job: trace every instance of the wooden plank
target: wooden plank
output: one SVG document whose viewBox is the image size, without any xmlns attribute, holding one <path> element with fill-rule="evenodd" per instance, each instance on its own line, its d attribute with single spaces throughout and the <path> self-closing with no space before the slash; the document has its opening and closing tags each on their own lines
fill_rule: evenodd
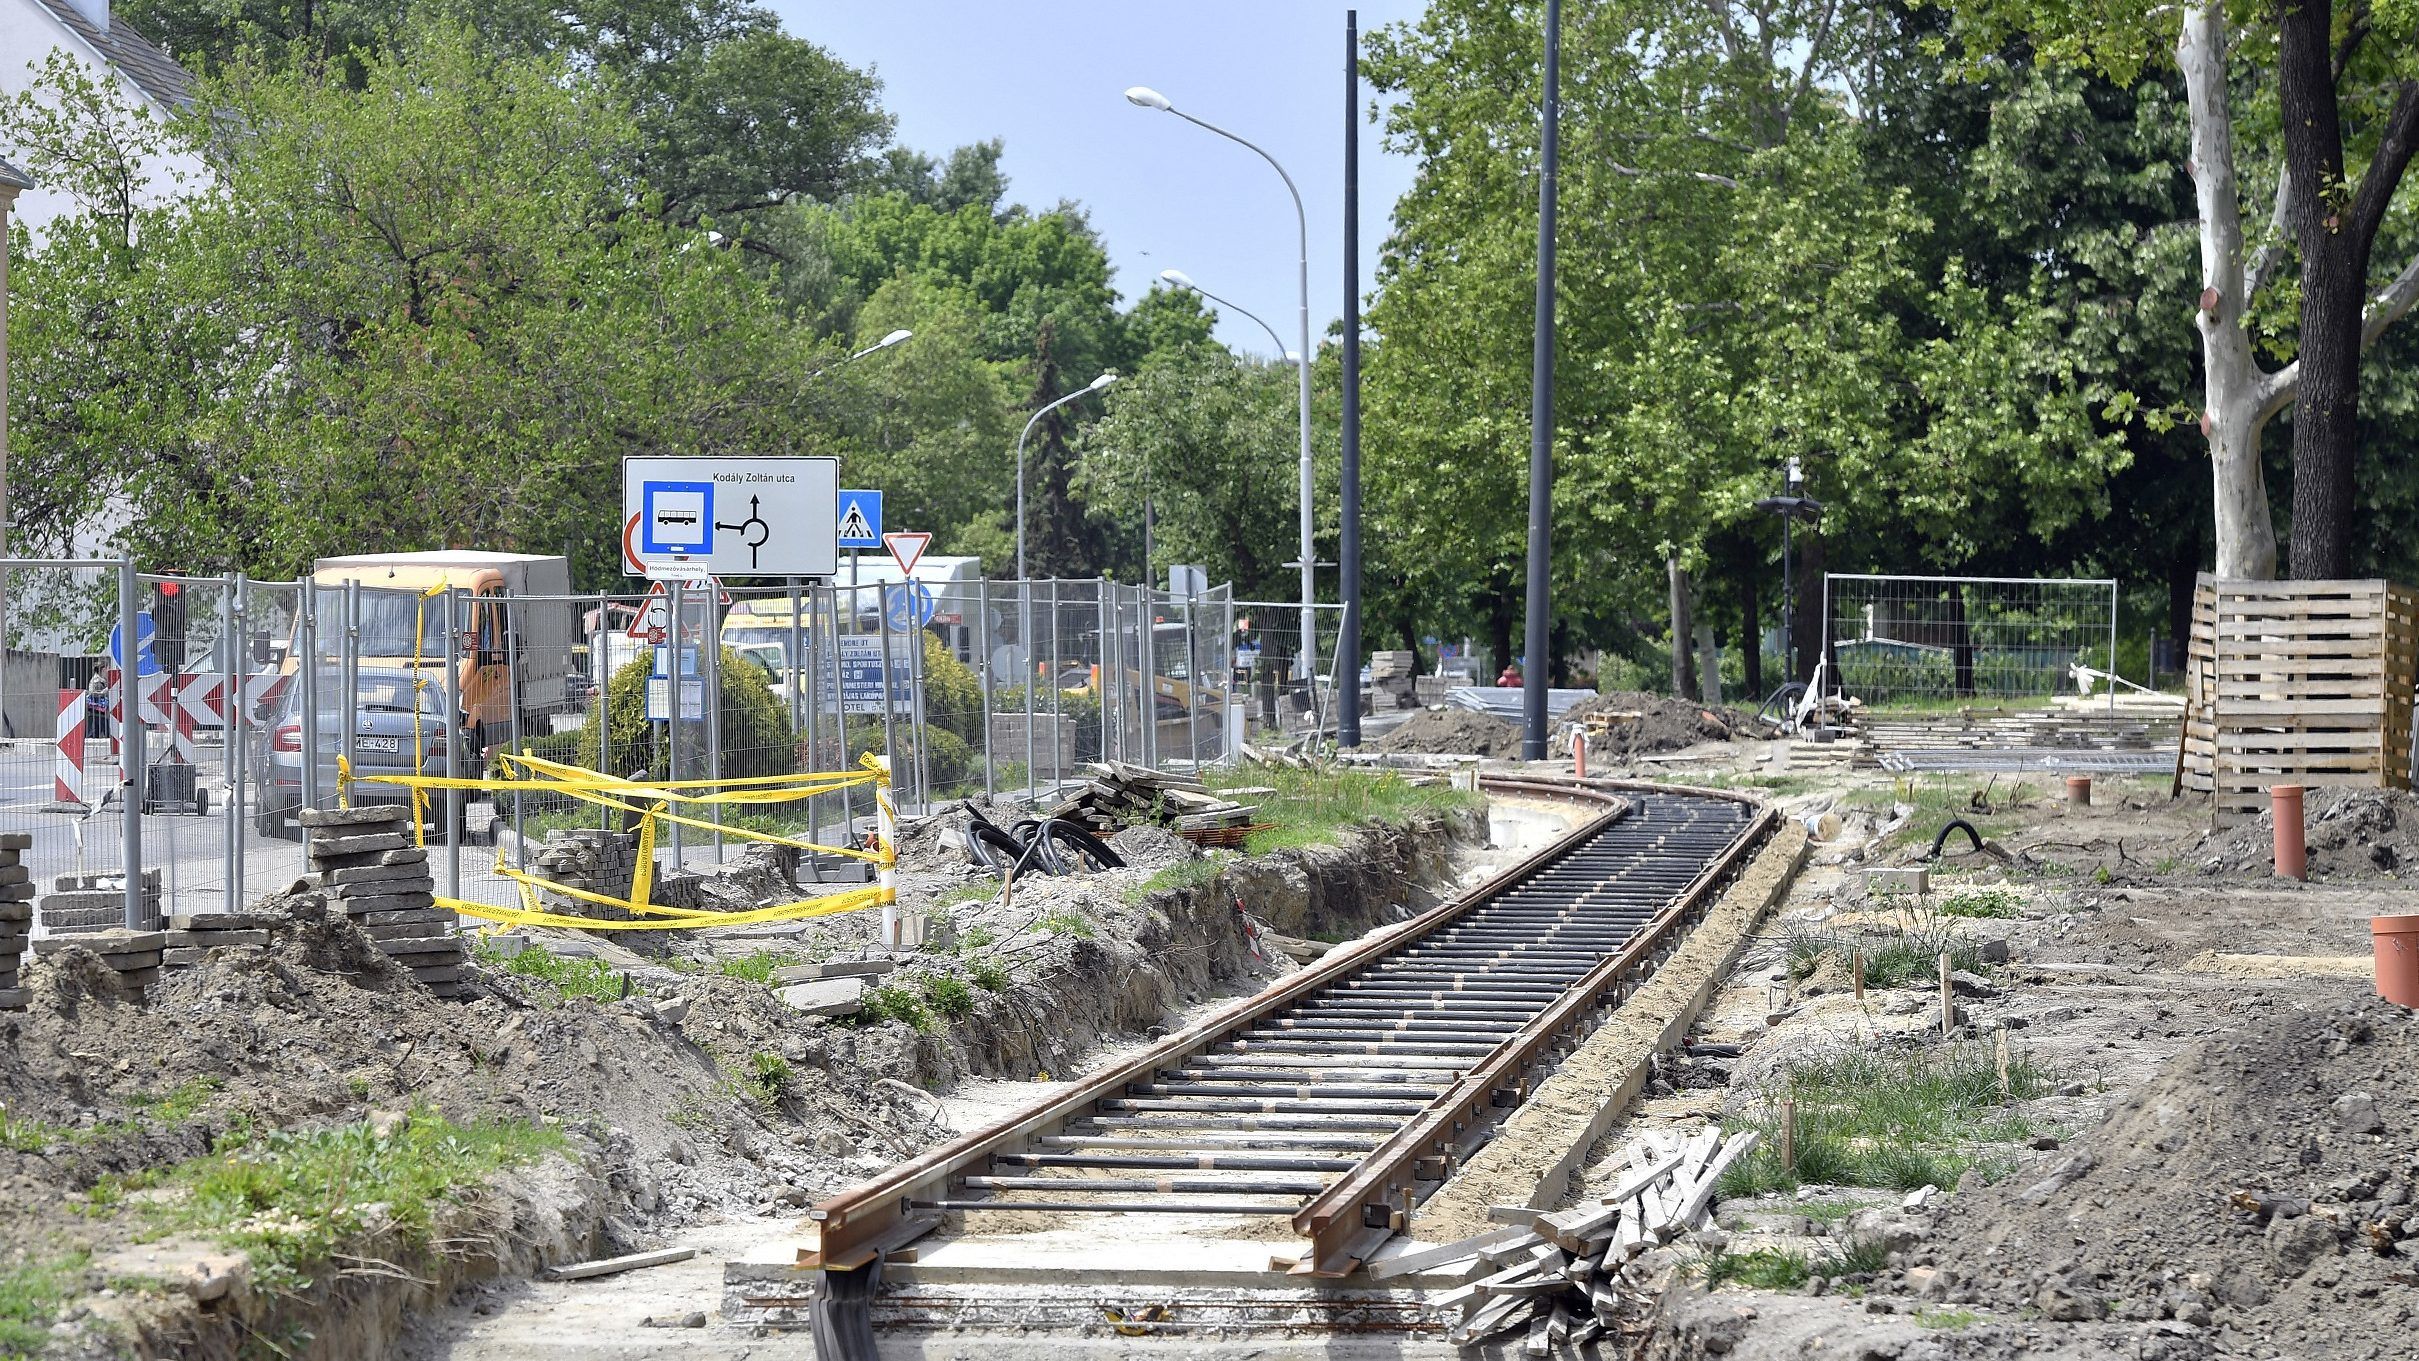
<svg viewBox="0 0 2419 1361">
<path fill-rule="evenodd" d="M 697 1255 L 698 1249 L 694 1247 L 676 1247 L 656 1250 L 550 1268 L 543 1273 L 548 1280 L 558 1281 L 588 1279 L 687 1260 Z"/>
<path fill-rule="evenodd" d="M 1369 1264 L 1365 1271 L 1373 1279 L 1382 1280 L 1478 1257 L 1485 1249 L 1507 1245 L 1521 1239 L 1535 1236 L 1527 1226 L 1515 1226 L 1489 1231 L 1450 1243 L 1407 1252 Z"/>
</svg>

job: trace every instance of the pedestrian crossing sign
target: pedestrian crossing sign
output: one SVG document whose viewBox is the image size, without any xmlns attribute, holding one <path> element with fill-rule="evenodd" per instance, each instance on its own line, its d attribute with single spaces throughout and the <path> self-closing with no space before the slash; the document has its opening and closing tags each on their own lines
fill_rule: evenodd
<svg viewBox="0 0 2419 1361">
<path fill-rule="evenodd" d="M 882 513 L 883 493 L 878 490 L 844 490 L 840 491 L 838 530 L 838 547 L 845 549 L 877 549 L 882 547 Z"/>
</svg>

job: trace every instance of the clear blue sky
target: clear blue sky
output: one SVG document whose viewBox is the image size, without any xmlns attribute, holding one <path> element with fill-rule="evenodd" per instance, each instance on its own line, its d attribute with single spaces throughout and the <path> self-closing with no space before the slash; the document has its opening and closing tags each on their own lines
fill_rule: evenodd
<svg viewBox="0 0 2419 1361">
<path fill-rule="evenodd" d="M 1004 139 L 1011 200 L 1040 210 L 1067 198 L 1082 202 L 1108 247 L 1117 286 L 1130 302 L 1170 267 L 1266 319 L 1293 346 L 1297 233 L 1283 183 L 1251 152 L 1167 114 L 1136 108 L 1122 98 L 1129 85 L 1153 86 L 1184 110 L 1262 145 L 1293 174 L 1309 216 L 1311 321 L 1314 343 L 1342 311 L 1343 28 L 1346 8 L 1357 8 L 1363 32 L 1420 14 L 1420 0 L 1069 0 L 766 0 L 789 30 L 878 75 L 901 142 L 932 155 L 994 136 Z M 1376 126 L 1362 129 L 1362 292 L 1367 293 L 1394 200 L 1412 183 L 1413 163 L 1384 153 Z M 1241 351 L 1268 355 L 1268 334 L 1232 313 L 1220 317 L 1219 337 Z"/>
</svg>

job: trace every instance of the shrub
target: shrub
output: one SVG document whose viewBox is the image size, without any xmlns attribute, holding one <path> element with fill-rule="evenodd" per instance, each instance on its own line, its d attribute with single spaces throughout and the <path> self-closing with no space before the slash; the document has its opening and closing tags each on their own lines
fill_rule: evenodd
<svg viewBox="0 0 2419 1361">
<path fill-rule="evenodd" d="M 720 730 L 723 776 L 733 778 L 789 774 L 798 770 L 796 744 L 781 704 L 774 698 L 763 670 L 725 647 L 720 658 Z M 601 755 L 595 712 L 591 710 L 579 738 L 579 765 L 620 776 L 643 768 L 651 779 L 664 779 L 668 770 L 660 726 L 647 719 L 647 688 L 653 665 L 651 656 L 640 656 L 615 671 L 608 685 L 606 709 L 613 740 L 610 751 Z M 683 737 L 702 733 L 702 723 L 692 723 Z"/>
<path fill-rule="evenodd" d="M 936 974 L 925 978 L 921 984 L 922 997 L 941 1015 L 953 1020 L 963 1019 L 972 1013 L 974 1006 L 972 991 L 966 982 L 950 975 Z"/>
</svg>

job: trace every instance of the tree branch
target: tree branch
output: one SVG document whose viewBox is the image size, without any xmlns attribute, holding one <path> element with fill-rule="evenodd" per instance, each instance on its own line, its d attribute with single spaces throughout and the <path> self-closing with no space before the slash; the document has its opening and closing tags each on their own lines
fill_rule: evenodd
<svg viewBox="0 0 2419 1361">
<path fill-rule="evenodd" d="M 1796 83 L 1796 88 L 1780 112 L 1780 131 L 1785 139 L 1788 123 L 1809 92 L 1817 66 L 1821 62 L 1837 10 L 1837 0 L 1826 0 L 1825 7 L 1810 43 Z"/>
<path fill-rule="evenodd" d="M 2397 87 L 2395 102 L 2389 114 L 2376 151 L 2349 208 L 2347 225 L 2364 251 L 2373 240 L 2388 207 L 2419 144 L 2419 80 L 2406 80 Z"/>
<path fill-rule="evenodd" d="M 2375 296 L 2363 313 L 2361 343 L 2364 349 L 2375 342 L 2381 334 L 2419 302 L 2419 256 L 2414 256 L 2387 287 Z"/>
<path fill-rule="evenodd" d="M 2372 27 L 2369 5 L 2362 4 L 2357 6 L 2347 22 L 2346 31 L 2334 54 L 2331 64 L 2331 80 L 2339 87 L 2355 54 Z"/>
</svg>

